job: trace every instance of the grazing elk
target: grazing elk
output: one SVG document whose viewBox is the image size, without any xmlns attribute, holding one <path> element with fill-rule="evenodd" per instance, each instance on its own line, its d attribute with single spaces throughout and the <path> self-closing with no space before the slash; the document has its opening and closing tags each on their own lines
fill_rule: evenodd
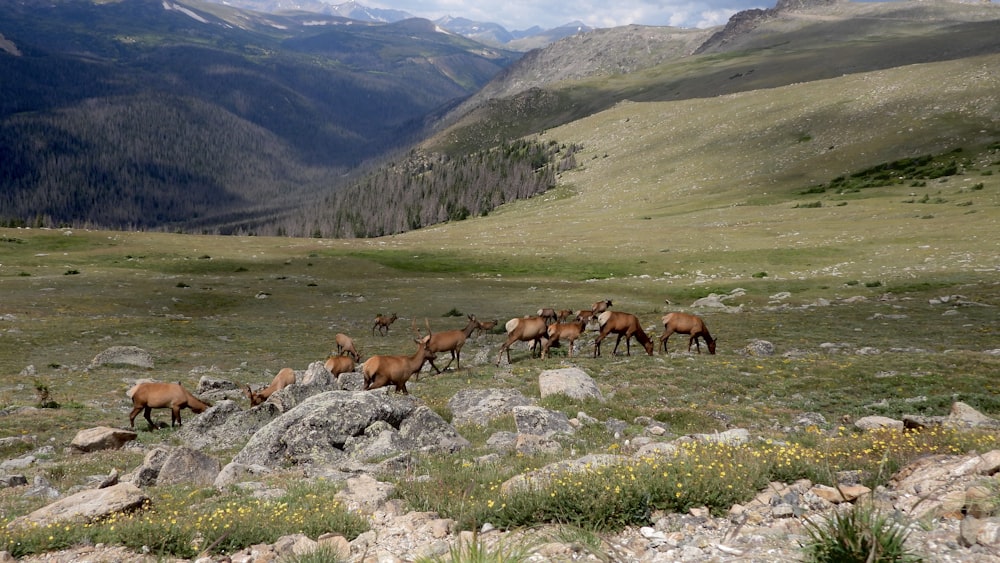
<svg viewBox="0 0 1000 563">
<path fill-rule="evenodd" d="M 543 340 L 547 340 L 547 324 L 545 318 L 539 316 L 510 319 L 505 325 L 507 337 L 498 355 L 496 365 L 499 366 L 501 360 L 504 352 L 507 351 L 507 360 L 510 364 L 510 356 L 509 349 L 512 344 L 519 341 L 532 341 L 532 356 L 535 349 Z"/>
<path fill-rule="evenodd" d="M 494 329 L 498 323 L 498 319 L 494 319 L 489 321 L 477 321 L 476 325 L 477 337 L 481 336 L 484 331 L 488 333 Z"/>
<path fill-rule="evenodd" d="M 678 312 L 673 312 L 665 315 L 662 319 L 665 331 L 659 339 L 664 353 L 667 353 L 667 341 L 672 334 L 677 333 L 690 335 L 688 346 L 689 353 L 693 342 L 700 354 L 699 336 L 705 340 L 710 354 L 716 354 L 716 339 L 712 338 L 703 320 L 696 315 Z"/>
<path fill-rule="evenodd" d="M 430 360 L 431 367 L 439 374 L 444 370 L 448 368 L 454 360 L 456 363 L 456 369 L 460 369 L 460 356 L 461 350 L 467 340 L 478 324 L 474 315 L 466 315 L 469 321 L 463 329 L 432 333 L 429 326 L 429 322 L 425 319 L 428 335 L 422 338 L 427 339 L 427 347 L 430 352 L 434 353 L 447 352 L 451 352 L 451 358 L 447 364 L 442 369 L 438 369 L 433 360 Z"/>
<path fill-rule="evenodd" d="M 602 313 L 608 310 L 612 305 L 612 301 L 609 299 L 605 299 L 607 300 L 598 301 L 593 304 L 591 310 L 595 315 Z"/>
<path fill-rule="evenodd" d="M 552 308 L 542 308 L 537 311 L 537 316 L 541 317 L 545 320 L 546 324 L 551 324 L 557 321 L 557 312 Z"/>
<path fill-rule="evenodd" d="M 357 350 L 353 341 L 350 337 L 342 333 L 336 333 L 335 340 L 337 348 L 337 354 L 340 355 L 346 353 L 353 357 L 354 361 L 360 362 L 361 356 Z"/>
<path fill-rule="evenodd" d="M 569 343 L 568 357 L 572 357 L 575 341 L 584 333 L 587 322 L 578 318 L 574 322 L 558 323 L 548 326 L 547 331 L 548 338 L 542 349 L 541 358 L 545 360 L 549 348 L 554 345 L 558 345 L 560 339 L 566 339 Z"/>
<path fill-rule="evenodd" d="M 609 334 L 613 333 L 618 335 L 613 353 L 615 355 L 622 338 L 626 338 L 627 353 L 630 357 L 630 339 L 634 335 L 638 342 L 643 345 L 648 355 L 653 355 L 653 342 L 641 327 L 637 317 L 629 313 L 606 311 L 598 315 L 598 321 L 600 325 L 600 333 L 595 341 L 594 357 L 600 356 L 600 348 L 602 340 Z"/>
<path fill-rule="evenodd" d="M 202 401 L 194 396 L 178 383 L 147 382 L 149 381 L 136 384 L 126 392 L 127 397 L 132 398 L 133 408 L 129 415 L 130 427 L 134 430 L 134 421 L 139 412 L 143 411 L 144 417 L 148 422 L 151 429 L 157 428 L 150 417 L 152 408 L 171 408 L 171 428 L 176 422 L 178 426 L 182 425 L 180 410 L 184 408 L 188 408 L 198 415 L 211 407 L 210 403 Z"/>
<path fill-rule="evenodd" d="M 253 392 L 249 386 L 246 386 L 244 393 L 250 401 L 252 407 L 260 404 L 267 400 L 272 394 L 296 382 L 296 378 L 294 370 L 286 367 L 280 370 L 275 376 L 267 387 L 258 392 Z"/>
<path fill-rule="evenodd" d="M 355 359 L 350 355 L 336 355 L 329 355 L 323 366 L 334 376 L 344 373 L 349 373 L 355 371 Z"/>
<path fill-rule="evenodd" d="M 388 333 L 390 325 L 398 319 L 397 313 L 393 313 L 391 316 L 387 316 L 380 314 L 376 316 L 372 331 L 373 337 L 377 327 L 381 336 L 385 336 Z"/>
<path fill-rule="evenodd" d="M 424 363 L 432 360 L 436 357 L 427 347 L 427 338 L 417 341 L 418 348 L 413 356 L 400 356 L 378 355 L 372 356 L 362 364 L 362 370 L 364 377 L 364 390 L 374 390 L 390 384 L 394 385 L 396 392 L 407 394 L 406 383 L 412 375 L 418 373 L 422 368 Z"/>
</svg>

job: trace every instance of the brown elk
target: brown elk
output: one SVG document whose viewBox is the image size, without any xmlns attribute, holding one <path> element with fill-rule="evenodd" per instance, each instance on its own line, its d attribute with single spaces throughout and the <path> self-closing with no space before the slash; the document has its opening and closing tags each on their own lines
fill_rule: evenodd
<svg viewBox="0 0 1000 563">
<path fill-rule="evenodd" d="M 546 324 L 551 324 L 557 321 L 557 313 L 554 308 L 542 308 L 537 311 L 536 315 L 545 319 Z"/>
<path fill-rule="evenodd" d="M 427 341 L 427 347 L 430 352 L 434 353 L 447 352 L 451 352 L 451 358 L 447 364 L 442 369 L 438 369 L 433 360 L 430 360 L 430 364 L 435 371 L 438 374 L 449 367 L 452 362 L 456 361 L 456 369 L 460 369 L 460 354 L 462 348 L 472 332 L 477 326 L 477 322 L 474 315 L 466 315 L 469 321 L 463 329 L 446 331 L 435 333 L 432 332 L 429 326 L 429 322 L 425 319 L 428 335 L 424 337 Z"/>
<path fill-rule="evenodd" d="M 700 354 L 699 336 L 705 340 L 710 354 L 716 354 L 716 339 L 712 338 L 703 320 L 698 316 L 686 313 L 673 312 L 665 315 L 662 319 L 665 331 L 659 339 L 664 353 L 667 353 L 667 341 L 672 334 L 677 333 L 690 335 L 688 346 L 689 353 L 693 342 Z"/>
<path fill-rule="evenodd" d="M 135 384 L 126 394 L 132 400 L 133 408 L 129 415 L 130 427 L 134 429 L 134 421 L 139 412 L 143 411 L 144 417 L 148 422 L 151 429 L 157 428 L 151 418 L 151 409 L 156 408 L 171 408 L 171 428 L 176 422 L 178 426 L 182 425 L 180 410 L 184 408 L 188 408 L 198 415 L 211 407 L 210 403 L 202 401 L 194 396 L 178 383 L 147 382 Z"/>
<path fill-rule="evenodd" d="M 501 360 L 504 352 L 507 351 L 507 360 L 510 364 L 510 356 L 509 349 L 512 344 L 519 341 L 532 341 L 532 356 L 535 349 L 543 340 L 547 340 L 547 326 L 546 319 L 540 316 L 509 319 L 505 325 L 507 337 L 498 355 L 496 365 L 499 366 Z"/>
<path fill-rule="evenodd" d="M 360 361 L 361 357 L 355 346 L 353 339 L 342 333 L 336 333 L 335 340 L 337 348 L 337 354 L 340 355 L 344 354 L 345 352 L 354 358 L 354 361 Z"/>
<path fill-rule="evenodd" d="M 349 355 L 330 355 L 326 360 L 324 366 L 333 376 L 336 376 L 343 373 L 349 373 L 355 371 L 355 361 L 353 357 Z"/>
<path fill-rule="evenodd" d="M 258 392 L 253 392 L 249 386 L 246 386 L 244 393 L 248 398 L 252 406 L 256 406 L 264 402 L 274 393 L 296 382 L 296 378 L 294 370 L 286 367 L 280 370 L 275 376 L 267 387 Z"/>
<path fill-rule="evenodd" d="M 498 323 L 498 319 L 494 319 L 489 321 L 477 321 L 476 327 L 477 333 L 477 337 L 481 336 L 484 331 L 489 332 L 495 328 Z"/>
<path fill-rule="evenodd" d="M 377 327 L 381 336 L 386 336 L 392 323 L 396 321 L 399 318 L 395 312 L 390 316 L 380 314 L 376 316 L 374 324 L 372 328 L 372 334 L 373 336 Z"/>
<path fill-rule="evenodd" d="M 598 315 L 598 321 L 600 325 L 600 333 L 595 341 L 594 357 L 600 356 L 600 348 L 602 340 L 609 334 L 613 333 L 618 335 L 613 353 L 615 355 L 622 338 L 626 338 L 627 353 L 630 357 L 630 339 L 634 335 L 638 342 L 643 345 L 648 355 L 653 355 L 653 342 L 641 327 L 637 317 L 629 313 L 606 311 Z"/>
<path fill-rule="evenodd" d="M 573 311 L 564 309 L 562 310 L 556 311 L 556 322 L 566 322 L 570 317 L 573 313 Z"/>
<path fill-rule="evenodd" d="M 548 326 L 547 331 L 548 338 L 542 349 L 541 358 L 545 360 L 549 348 L 554 345 L 558 345 L 560 339 L 566 339 L 569 343 L 568 357 L 572 357 L 575 341 L 584 333 L 586 325 L 586 321 L 577 318 L 577 320 L 565 323 L 558 323 Z"/>
<path fill-rule="evenodd" d="M 598 301 L 593 304 L 591 310 L 595 315 L 602 313 L 608 310 L 612 305 L 612 301 L 609 299 L 605 299 L 607 300 Z"/>
<path fill-rule="evenodd" d="M 378 355 L 372 356 L 362 364 L 362 370 L 364 377 L 364 390 L 374 390 L 390 384 L 394 385 L 396 392 L 408 393 L 406 383 L 412 375 L 419 372 L 425 362 L 434 360 L 435 356 L 427 347 L 427 337 L 417 341 L 418 348 L 413 356 L 400 356 Z"/>
</svg>

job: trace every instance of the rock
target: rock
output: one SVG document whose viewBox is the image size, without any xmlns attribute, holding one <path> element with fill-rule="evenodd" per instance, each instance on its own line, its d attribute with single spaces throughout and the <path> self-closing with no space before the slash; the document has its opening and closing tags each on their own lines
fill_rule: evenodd
<svg viewBox="0 0 1000 563">
<path fill-rule="evenodd" d="M 764 340 L 753 340 L 743 348 L 743 352 L 749 356 L 762 357 L 766 357 L 773 356 L 775 352 L 775 348 L 772 343 Z"/>
<path fill-rule="evenodd" d="M 221 470 L 221 465 L 219 461 L 199 451 L 186 447 L 180 447 L 171 451 L 164 461 L 157 478 L 157 485 L 166 485 L 186 483 L 201 486 L 212 486 Z"/>
<path fill-rule="evenodd" d="M 732 429 L 721 433 L 705 434 L 693 434 L 682 438 L 677 441 L 685 441 L 685 440 L 709 443 L 716 443 L 734 445 L 742 445 L 748 443 L 750 438 L 749 431 L 745 429 Z"/>
<path fill-rule="evenodd" d="M 81 521 L 88 522 L 109 517 L 114 514 L 130 512 L 141 508 L 149 499 L 139 488 L 130 483 L 122 483 L 108 488 L 87 490 L 64 498 L 15 520 L 8 524 L 8 529 L 28 525 L 37 525 L 41 527 L 54 523 L 70 521 Z"/>
<path fill-rule="evenodd" d="M 273 547 L 274 552 L 281 558 L 289 558 L 295 556 L 304 556 L 309 554 L 316 550 L 319 546 L 318 542 L 314 541 L 304 534 L 293 534 L 278 538 Z"/>
<path fill-rule="evenodd" d="M 70 447 L 77 451 L 83 453 L 111 449 L 120 449 L 124 444 L 137 438 L 137 434 L 135 431 L 119 429 L 107 427 L 97 427 L 79 431 L 71 442 Z"/>
<path fill-rule="evenodd" d="M 626 456 L 607 454 L 593 454 L 572 460 L 565 460 L 549 464 L 537 470 L 517 475 L 506 481 L 501 485 L 500 490 L 504 495 L 531 487 L 544 487 L 554 478 L 564 475 L 592 470 L 598 468 L 611 466 L 626 463 L 630 459 Z"/>
<path fill-rule="evenodd" d="M 1000 427 L 1000 422 L 985 415 L 968 405 L 962 402 L 956 402 L 952 404 L 948 418 L 950 422 L 957 426 L 978 427 Z"/>
<path fill-rule="evenodd" d="M 243 410 L 237 402 L 224 400 L 216 403 L 202 414 L 190 421 L 176 432 L 176 436 L 189 447 L 200 450 L 217 450 L 230 448 L 237 444 L 245 442 L 258 431 L 281 414 L 280 407 L 276 402 L 267 401 L 253 408 Z"/>
<path fill-rule="evenodd" d="M 529 406 L 520 406 L 512 408 L 516 426 L 519 433 L 538 435 L 546 437 L 550 437 L 555 434 L 573 434 L 573 428 L 569 425 L 568 418 L 564 413 L 547 410 L 541 407 Z"/>
<path fill-rule="evenodd" d="M 867 431 L 885 428 L 889 428 L 901 430 L 905 427 L 902 421 L 882 416 L 865 416 L 854 422 L 854 426 L 860 430 Z"/>
<path fill-rule="evenodd" d="M 229 380 L 211 377 L 202 375 L 199 380 L 196 390 L 194 394 L 203 400 L 211 402 L 216 402 L 225 400 L 236 401 L 245 398 L 244 388 Z"/>
<path fill-rule="evenodd" d="M 139 487 L 146 487 L 156 484 L 159 472 L 170 453 L 168 449 L 159 447 L 151 450 L 146 454 L 143 462 L 133 475 L 131 481 L 134 484 Z"/>
<path fill-rule="evenodd" d="M 562 448 L 560 443 L 544 436 L 531 434 L 518 434 L 514 446 L 514 450 L 520 454 L 526 456 L 530 456 L 542 454 L 557 454 Z"/>
<path fill-rule="evenodd" d="M 24 475 L 16 474 L 14 475 L 0 474 L 0 488 L 7 488 L 27 485 L 28 481 Z"/>
<path fill-rule="evenodd" d="M 129 365 L 147 369 L 153 369 L 154 363 L 151 355 L 146 351 L 141 348 L 134 346 L 113 346 L 97 354 L 91 362 L 90 369 L 107 365 Z"/>
<path fill-rule="evenodd" d="M 333 465 L 346 461 L 349 455 L 344 446 L 353 440 L 366 440 L 365 430 L 378 422 L 383 422 L 398 430 L 402 441 L 398 446 L 407 449 L 451 452 L 465 447 L 469 443 L 456 432 L 454 428 L 414 397 L 382 393 L 339 391 L 328 391 L 310 397 L 292 409 L 276 418 L 255 433 L 241 451 L 233 458 L 234 462 L 250 465 L 257 464 L 268 467 L 289 463 L 311 465 Z"/>
<path fill-rule="evenodd" d="M 334 498 L 345 504 L 349 510 L 356 511 L 372 512 L 389 498 L 395 490 L 395 486 L 390 483 L 380 482 L 368 475 L 361 475 L 354 478 L 347 479 L 344 489 L 336 493 Z"/>
<path fill-rule="evenodd" d="M 519 391 L 512 389 L 463 389 L 454 394 L 447 405 L 452 414 L 452 423 L 456 426 L 471 424 L 483 425 L 497 418 L 511 414 L 513 407 L 534 405 L 534 401 L 526 397 Z"/>
<path fill-rule="evenodd" d="M 298 383 L 302 385 L 316 385 L 325 387 L 333 385 L 337 385 L 337 380 L 325 366 L 325 362 L 317 361 L 310 364 L 307 369 L 302 375 L 296 374 Z"/>
<path fill-rule="evenodd" d="M 572 399 L 583 400 L 591 398 L 604 402 L 604 398 L 595 381 L 585 372 L 578 368 L 561 368 L 563 369 L 545 370 L 539 374 L 539 385 L 541 398 L 556 394 L 563 394 Z"/>
<path fill-rule="evenodd" d="M 230 485 L 246 481 L 249 478 L 253 478 L 270 473 L 272 469 L 259 465 L 248 465 L 232 462 L 223 467 L 212 485 L 220 490 Z"/>
</svg>

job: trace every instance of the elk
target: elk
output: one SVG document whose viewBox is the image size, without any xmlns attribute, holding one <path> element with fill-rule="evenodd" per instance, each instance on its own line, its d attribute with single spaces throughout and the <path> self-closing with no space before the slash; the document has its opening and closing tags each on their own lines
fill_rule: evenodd
<svg viewBox="0 0 1000 563">
<path fill-rule="evenodd" d="M 376 328 L 378 328 L 380 335 L 384 336 L 388 333 L 390 325 L 398 319 L 397 313 L 394 313 L 390 316 L 379 314 L 375 317 L 375 321 L 372 330 L 372 335 L 374 335 Z"/>
<path fill-rule="evenodd" d="M 476 326 L 477 333 L 477 337 L 482 336 L 483 331 L 490 332 L 495 328 L 498 323 L 498 319 L 494 319 L 490 321 L 477 321 Z"/>
<path fill-rule="evenodd" d="M 349 355 L 341 355 L 330 355 L 326 360 L 324 366 L 333 376 L 336 376 L 343 373 L 348 373 L 355 370 L 355 361 L 353 357 Z"/>
<path fill-rule="evenodd" d="M 630 357 L 630 340 L 632 336 L 636 337 L 637 341 L 643 345 L 648 355 L 653 355 L 653 342 L 641 327 L 637 317 L 629 313 L 606 311 L 598 315 L 598 321 L 600 325 L 600 333 L 595 341 L 594 357 L 600 356 L 600 346 L 603 339 L 609 334 L 613 333 L 618 335 L 613 353 L 615 356 L 622 337 L 626 338 L 627 353 Z"/>
<path fill-rule="evenodd" d="M 667 353 L 667 341 L 672 334 L 677 333 L 690 335 L 688 346 L 689 353 L 693 342 L 700 354 L 699 336 L 705 340 L 710 354 L 716 354 L 716 339 L 712 338 L 703 320 L 698 316 L 686 313 L 673 312 L 665 315 L 662 319 L 665 331 L 659 339 L 664 353 Z"/>
<path fill-rule="evenodd" d="M 507 360 L 510 364 L 510 356 L 509 349 L 512 344 L 519 341 L 532 341 L 532 355 L 537 345 L 547 338 L 547 326 L 546 319 L 540 316 L 509 319 L 505 325 L 507 337 L 499 352 L 496 364 L 498 367 L 502 358 L 504 351 L 507 351 Z"/>
<path fill-rule="evenodd" d="M 556 322 L 566 322 L 573 313 L 573 311 L 564 309 L 556 312 Z"/>
<path fill-rule="evenodd" d="M 545 319 L 546 324 L 551 324 L 557 321 L 557 315 L 556 311 L 552 308 L 542 308 L 537 311 L 536 315 Z"/>
<path fill-rule="evenodd" d="M 260 404 L 267 400 L 272 394 L 296 382 L 296 377 L 293 369 L 287 367 L 280 370 L 275 376 L 267 387 L 258 392 L 254 393 L 248 384 L 243 392 L 250 401 L 252 407 Z"/>
<path fill-rule="evenodd" d="M 152 408 L 171 408 L 171 428 L 175 422 L 178 426 L 182 425 L 180 410 L 184 408 L 188 408 L 198 415 L 211 407 L 210 403 L 202 401 L 194 396 L 178 383 L 147 382 L 135 384 L 126 394 L 132 400 L 133 408 L 129 415 L 130 423 L 130 428 L 134 429 L 134 421 L 139 412 L 143 411 L 144 417 L 148 422 L 151 429 L 157 428 L 150 417 Z"/>
<path fill-rule="evenodd" d="M 595 315 L 602 313 L 608 310 L 612 305 L 612 301 L 609 299 L 605 299 L 607 300 L 598 301 L 593 304 L 591 310 Z"/>
<path fill-rule="evenodd" d="M 548 339 L 543 346 L 540 358 L 545 359 L 549 348 L 553 345 L 557 345 L 560 339 L 566 339 L 569 343 L 568 357 L 572 357 L 575 341 L 585 332 L 586 322 L 578 317 L 575 321 L 564 323 L 558 323 L 548 326 L 547 331 Z"/>
<path fill-rule="evenodd" d="M 407 395 L 406 383 L 412 375 L 419 372 L 425 362 L 434 360 L 435 356 L 427 347 L 428 338 L 417 340 L 418 348 L 413 356 L 400 356 L 378 355 L 372 356 L 362 364 L 362 370 L 364 377 L 364 390 L 374 390 L 392 383 L 397 393 L 401 392 Z"/>
<path fill-rule="evenodd" d="M 337 348 L 337 354 L 340 355 L 346 353 L 353 357 L 354 361 L 360 361 L 361 357 L 355 346 L 353 339 L 342 333 L 336 333 L 335 340 Z"/>
<path fill-rule="evenodd" d="M 477 322 L 474 315 L 467 315 L 468 321 L 467 325 L 463 329 L 457 330 L 452 330 L 436 333 L 432 333 L 429 326 L 429 322 L 425 319 L 428 334 L 424 338 L 427 342 L 427 348 L 432 353 L 447 352 L 451 352 L 451 359 L 442 369 L 438 369 L 433 360 L 430 360 L 430 364 L 438 374 L 449 367 L 452 362 L 456 361 L 456 369 L 460 369 L 460 354 L 462 348 L 472 332 L 477 326 Z"/>
</svg>

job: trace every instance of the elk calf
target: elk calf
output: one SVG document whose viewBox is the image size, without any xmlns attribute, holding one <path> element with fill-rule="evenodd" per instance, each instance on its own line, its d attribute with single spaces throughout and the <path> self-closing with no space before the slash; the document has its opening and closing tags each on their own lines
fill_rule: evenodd
<svg viewBox="0 0 1000 563">
<path fill-rule="evenodd" d="M 460 369 L 460 358 L 461 350 L 467 340 L 478 324 L 474 315 L 467 315 L 468 321 L 467 325 L 463 329 L 457 330 L 452 330 L 436 333 L 432 333 L 428 322 L 425 318 L 428 334 L 425 338 L 427 348 L 431 353 L 450 352 L 451 358 L 444 368 L 438 369 L 431 358 L 430 364 L 437 374 L 449 367 L 452 362 L 456 361 L 456 369 Z"/>
<path fill-rule="evenodd" d="M 566 339 L 569 343 L 568 357 L 572 357 L 574 348 L 575 341 L 585 332 L 586 322 L 578 317 L 576 321 L 565 323 L 557 323 L 549 326 L 547 330 L 548 339 L 543 346 L 541 354 L 542 359 L 546 359 L 549 348 L 554 345 L 558 345 L 559 339 Z"/>
<path fill-rule="evenodd" d="M 335 340 L 337 348 L 337 354 L 340 355 L 344 354 L 345 352 L 354 358 L 354 361 L 359 362 L 361 357 L 355 346 L 353 339 L 342 333 L 336 333 Z"/>
<path fill-rule="evenodd" d="M 151 409 L 156 408 L 171 408 L 171 428 L 176 422 L 178 426 L 182 425 L 180 410 L 184 408 L 188 408 L 198 415 L 211 407 L 210 403 L 202 401 L 189 392 L 178 383 L 142 382 L 133 386 L 126 394 L 132 400 L 133 408 L 129 416 L 130 428 L 134 429 L 134 420 L 141 410 L 151 429 L 157 428 L 151 418 Z"/>
<path fill-rule="evenodd" d="M 700 355 L 699 337 L 705 340 L 710 354 L 716 354 L 716 339 L 712 338 L 703 320 L 698 316 L 686 313 L 674 312 L 666 314 L 662 319 L 665 331 L 659 339 L 664 353 L 667 353 L 667 341 L 673 333 L 689 334 L 688 353 L 690 349 L 693 342 Z"/>
<path fill-rule="evenodd" d="M 293 369 L 287 367 L 280 370 L 267 387 L 256 393 L 247 385 L 243 393 L 248 397 L 252 406 L 256 406 L 264 402 L 274 393 L 296 382 L 296 377 Z"/>
<path fill-rule="evenodd" d="M 391 316 L 387 316 L 380 314 L 376 316 L 372 331 L 373 337 L 376 329 L 378 328 L 380 335 L 383 336 L 387 335 L 390 325 L 398 319 L 398 317 L 394 312 Z"/>
</svg>

